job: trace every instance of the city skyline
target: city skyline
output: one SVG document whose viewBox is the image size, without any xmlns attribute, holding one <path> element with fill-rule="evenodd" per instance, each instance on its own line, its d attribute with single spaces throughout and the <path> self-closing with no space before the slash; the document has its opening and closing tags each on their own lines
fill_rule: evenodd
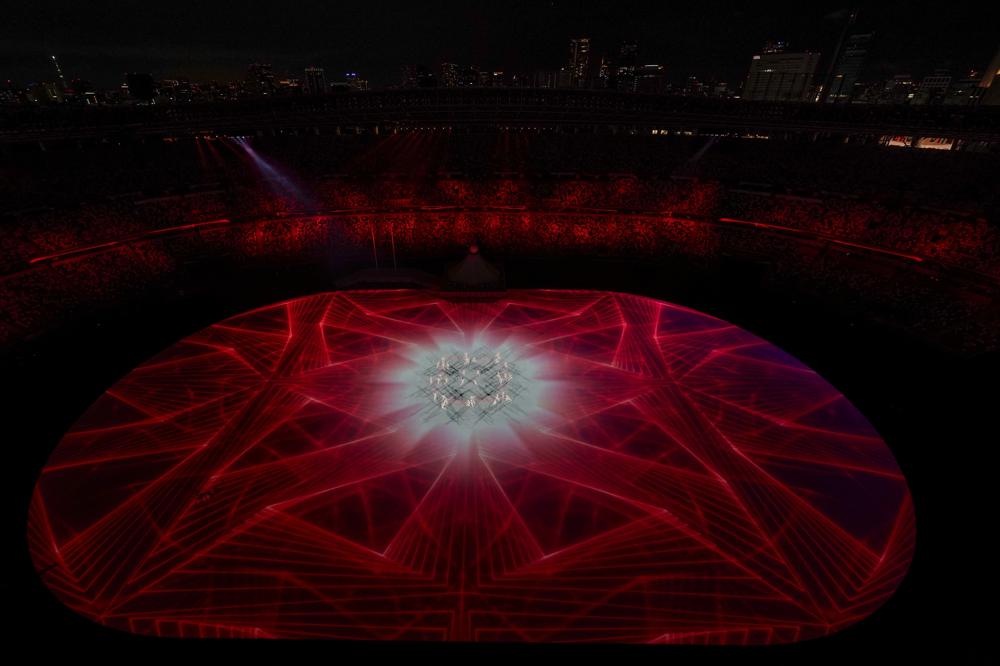
<svg viewBox="0 0 1000 666">
<path fill-rule="evenodd" d="M 142 12 L 90 3 L 85 7 L 71 7 L 62 2 L 48 2 L 49 11 L 18 7 L 8 10 L 9 19 L 0 30 L 1 79 L 26 84 L 56 79 L 50 56 L 57 55 L 66 77 L 87 80 L 104 89 L 121 84 L 124 72 L 149 72 L 156 78 L 188 78 L 196 82 L 243 80 L 250 62 L 272 63 L 275 72 L 303 78 L 306 67 L 325 68 L 328 80 L 347 72 L 360 72 L 375 88 L 399 85 L 401 67 L 423 65 L 436 72 L 442 62 L 524 74 L 566 67 L 570 39 L 589 37 L 588 66 L 592 77 L 603 58 L 616 58 L 622 44 L 633 40 L 639 43 L 638 64 L 665 64 L 667 80 L 678 82 L 690 76 L 738 85 L 746 80 L 750 57 L 768 40 L 786 40 L 793 51 L 807 50 L 831 57 L 850 10 L 830 4 L 798 8 L 756 7 L 752 14 L 738 3 L 711 3 L 692 7 L 637 7 L 635 3 L 595 4 L 575 2 L 515 3 L 501 11 L 482 2 L 430 12 L 388 3 L 328 7 L 309 2 L 231 14 L 227 8 L 206 6 L 199 13 L 205 19 L 196 21 L 173 3 L 170 8 L 152 6 Z M 961 76 L 973 68 L 985 68 L 997 47 L 995 31 L 1000 11 L 959 3 L 947 14 L 929 15 L 897 2 L 861 9 L 854 33 L 877 32 L 867 63 L 869 77 L 887 79 L 904 72 L 920 78 L 941 67 Z"/>
<path fill-rule="evenodd" d="M 857 13 L 853 11 L 844 24 L 836 48 L 826 58 L 825 72 L 819 69 L 824 57 L 817 51 L 794 49 L 785 40 L 769 40 L 752 55 L 745 79 L 734 84 L 716 79 L 702 80 L 690 75 L 680 82 L 670 81 L 665 65 L 639 62 L 637 40 L 625 40 L 614 55 L 602 55 L 596 64 L 590 60 L 590 38 L 585 36 L 570 38 L 566 63 L 558 69 L 514 73 L 443 61 L 439 66 L 405 65 L 398 84 L 374 89 L 413 88 L 531 88 L 612 90 L 625 93 L 664 94 L 783 102 L 904 104 L 995 105 L 1000 101 L 993 79 L 1000 69 L 1000 49 L 985 68 L 954 73 L 943 67 L 921 77 L 906 73 L 879 79 L 872 76 L 867 57 L 876 33 L 855 33 Z M 251 62 L 242 78 L 229 81 L 198 82 L 184 77 L 158 79 L 148 72 L 125 72 L 121 85 L 104 89 L 88 80 L 65 77 L 56 54 L 49 56 L 55 79 L 19 87 L 9 80 L 0 85 L 0 105 L 68 103 L 76 105 L 164 104 L 328 94 L 333 92 L 364 91 L 372 89 L 366 76 L 355 71 L 327 76 L 326 68 L 310 65 L 298 76 L 276 70 L 271 63 Z"/>
</svg>

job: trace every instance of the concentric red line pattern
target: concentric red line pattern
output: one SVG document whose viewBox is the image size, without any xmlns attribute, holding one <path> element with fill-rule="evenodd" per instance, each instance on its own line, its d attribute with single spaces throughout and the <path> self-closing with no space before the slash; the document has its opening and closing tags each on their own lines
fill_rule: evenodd
<svg viewBox="0 0 1000 666">
<path fill-rule="evenodd" d="M 844 396 L 796 359 L 736 326 L 682 307 L 631 295 L 581 291 L 510 291 L 491 299 L 398 290 L 330 293 L 301 298 L 233 317 L 177 343 L 120 380 L 86 412 L 56 448 L 38 481 L 28 523 L 31 554 L 41 577 L 62 602 L 87 618 L 131 632 L 169 636 L 509 641 L 582 641 L 744 644 L 791 642 L 829 634 L 868 616 L 896 590 L 912 558 L 916 530 L 908 487 L 886 444 Z M 455 423 L 412 429 L 383 373 L 441 334 L 470 341 L 486 335 L 520 344 L 559 390 L 545 394 L 546 425 L 528 419 L 511 421 L 502 435 L 454 437 Z"/>
</svg>

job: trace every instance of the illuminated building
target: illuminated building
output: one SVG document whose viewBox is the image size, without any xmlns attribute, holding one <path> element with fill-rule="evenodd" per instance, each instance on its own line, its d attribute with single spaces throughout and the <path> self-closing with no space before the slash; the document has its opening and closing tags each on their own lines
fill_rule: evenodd
<svg viewBox="0 0 1000 666">
<path fill-rule="evenodd" d="M 813 91 L 813 80 L 820 57 L 820 53 L 806 52 L 785 52 L 785 42 L 768 42 L 761 53 L 753 56 L 742 97 L 749 100 L 786 101 L 804 101 L 811 98 Z"/>
<path fill-rule="evenodd" d="M 283 96 L 302 94 L 303 90 L 303 87 L 299 79 L 286 78 L 276 81 L 276 93 Z"/>
<path fill-rule="evenodd" d="M 619 53 L 617 64 L 615 87 L 619 90 L 627 92 L 636 92 L 636 71 L 637 65 L 638 43 L 634 41 L 630 41 L 622 43 Z"/>
<path fill-rule="evenodd" d="M 27 99 L 32 102 L 46 104 L 62 102 L 63 100 L 62 92 L 55 83 L 43 82 L 30 85 L 27 94 Z"/>
<path fill-rule="evenodd" d="M 13 105 L 19 103 L 21 99 L 20 93 L 16 88 L 12 80 L 6 80 L 0 87 L 0 105 Z"/>
<path fill-rule="evenodd" d="M 460 87 L 476 87 L 480 85 L 480 71 L 478 67 L 473 65 L 460 69 L 458 83 Z"/>
<path fill-rule="evenodd" d="M 657 64 L 646 64 L 636 69 L 635 86 L 635 91 L 640 93 L 651 94 L 663 94 L 666 90 L 666 77 L 665 66 Z"/>
<path fill-rule="evenodd" d="M 575 38 L 570 40 L 568 65 L 567 68 L 570 74 L 570 87 L 581 87 L 585 85 L 588 77 L 589 65 L 590 39 L 586 37 Z"/>
<path fill-rule="evenodd" d="M 273 93 L 275 89 L 275 80 L 272 66 L 270 64 L 254 63 L 249 66 L 245 83 L 245 88 L 248 93 L 255 95 L 269 95 Z"/>
<path fill-rule="evenodd" d="M 951 85 L 952 77 L 948 71 L 944 69 L 936 69 L 933 74 L 925 77 L 918 86 L 912 101 L 915 104 L 930 104 L 939 102 L 946 96 Z"/>
<path fill-rule="evenodd" d="M 909 74 L 897 74 L 890 80 L 886 84 L 879 99 L 879 103 L 900 104 L 909 102 L 913 98 L 914 94 L 915 84 L 913 76 Z"/>
<path fill-rule="evenodd" d="M 458 64 L 445 62 L 441 64 L 441 85 L 444 87 L 453 88 L 458 86 L 459 72 L 459 68 Z"/>
<path fill-rule="evenodd" d="M 363 91 L 368 90 L 369 85 L 368 80 L 360 77 L 357 72 L 347 72 L 345 75 L 345 80 L 347 87 L 354 90 Z"/>
<path fill-rule="evenodd" d="M 504 71 L 481 71 L 479 77 L 479 83 L 481 87 L 487 87 L 491 88 L 504 86 Z"/>
<path fill-rule="evenodd" d="M 540 88 L 551 89 L 557 87 L 560 72 L 553 70 L 540 70 L 535 73 L 533 79 L 533 87 Z"/>
<path fill-rule="evenodd" d="M 403 68 L 403 73 L 402 88 L 421 88 L 436 87 L 438 83 L 434 74 L 425 65 L 408 65 Z"/>
<path fill-rule="evenodd" d="M 317 95 L 324 94 L 327 88 L 324 69 L 316 67 L 309 67 L 305 69 L 304 90 L 305 94 Z"/>
<path fill-rule="evenodd" d="M 598 71 L 598 80 L 600 88 L 609 88 L 612 74 L 612 61 L 604 55 L 600 60 Z"/>
<path fill-rule="evenodd" d="M 854 34 L 849 37 L 834 66 L 825 98 L 826 102 L 848 101 L 855 96 L 854 91 L 865 63 L 870 45 L 874 37 L 874 33 L 866 33 L 864 34 Z"/>
</svg>

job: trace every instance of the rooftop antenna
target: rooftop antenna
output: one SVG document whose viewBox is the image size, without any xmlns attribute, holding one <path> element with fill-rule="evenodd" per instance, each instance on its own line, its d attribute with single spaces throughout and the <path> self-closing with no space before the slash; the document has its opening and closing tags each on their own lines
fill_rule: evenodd
<svg viewBox="0 0 1000 666">
<path fill-rule="evenodd" d="M 56 55 L 51 55 L 51 59 L 56 70 L 61 88 L 64 90 L 66 89 L 66 84 L 64 76 L 60 66 L 57 59 Z"/>
</svg>

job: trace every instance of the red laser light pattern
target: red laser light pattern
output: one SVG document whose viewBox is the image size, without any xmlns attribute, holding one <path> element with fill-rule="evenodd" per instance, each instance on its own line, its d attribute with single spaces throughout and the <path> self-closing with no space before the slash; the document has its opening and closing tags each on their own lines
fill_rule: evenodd
<svg viewBox="0 0 1000 666">
<path fill-rule="evenodd" d="M 904 478 L 885 443 L 843 395 L 796 359 L 736 326 L 685 308 L 636 296 L 589 291 L 510 291 L 491 299 L 394 290 L 329 293 L 297 299 L 233 317 L 180 341 L 117 382 L 79 420 L 56 448 L 38 480 L 29 518 L 30 551 L 42 579 L 64 604 L 88 618 L 126 631 L 165 636 L 511 641 L 581 641 L 752 644 L 791 642 L 829 634 L 872 614 L 898 587 L 912 558 L 915 534 L 912 504 Z M 413 426 L 425 403 L 407 385 L 443 340 L 473 349 L 483 340 L 517 350 L 525 416 L 478 429 L 444 419 Z"/>
</svg>

